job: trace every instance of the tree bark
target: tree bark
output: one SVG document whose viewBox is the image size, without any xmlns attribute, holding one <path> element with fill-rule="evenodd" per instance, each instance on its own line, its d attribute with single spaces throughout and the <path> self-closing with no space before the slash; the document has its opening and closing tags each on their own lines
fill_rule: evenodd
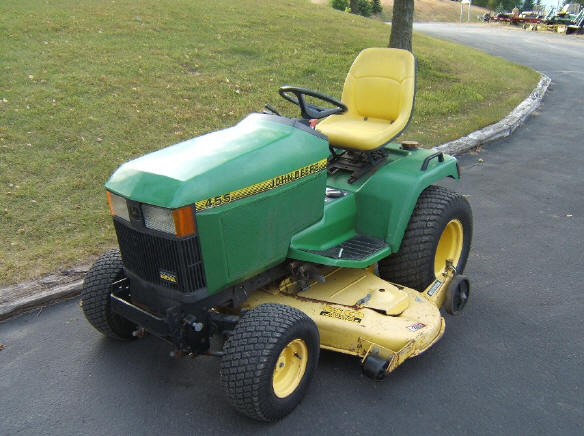
<svg viewBox="0 0 584 436">
<path fill-rule="evenodd" d="M 412 38 L 413 24 L 414 0 L 394 0 L 392 22 L 389 47 L 394 48 L 398 48 L 412 51 Z"/>
</svg>

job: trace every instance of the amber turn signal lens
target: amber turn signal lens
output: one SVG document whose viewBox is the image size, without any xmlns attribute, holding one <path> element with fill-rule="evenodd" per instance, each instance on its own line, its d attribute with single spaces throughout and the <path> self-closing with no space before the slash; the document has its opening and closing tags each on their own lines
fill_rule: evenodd
<svg viewBox="0 0 584 436">
<path fill-rule="evenodd" d="M 110 192 L 106 190 L 107 201 L 109 206 L 111 216 L 115 216 L 112 203 L 111 193 Z"/>
<path fill-rule="evenodd" d="M 176 235 L 179 236 L 187 236 L 195 233 L 196 229 L 193 211 L 193 206 L 186 206 L 172 211 L 173 217 L 174 219 Z"/>
</svg>

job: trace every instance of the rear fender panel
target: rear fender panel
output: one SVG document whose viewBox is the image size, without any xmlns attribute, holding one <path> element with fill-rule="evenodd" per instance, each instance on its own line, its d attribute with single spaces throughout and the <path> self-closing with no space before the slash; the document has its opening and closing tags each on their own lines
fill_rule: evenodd
<svg viewBox="0 0 584 436">
<path fill-rule="evenodd" d="M 410 151 L 402 150 L 398 144 L 389 144 L 386 148 L 390 151 L 387 163 L 381 167 L 369 177 L 365 176 L 352 184 L 348 183 L 349 174 L 345 172 L 336 174 L 328 178 L 327 185 L 336 188 L 354 192 L 356 204 L 356 233 L 383 239 L 389 244 L 392 252 L 398 251 L 410 218 L 419 196 L 424 189 L 442 179 L 448 177 L 460 179 L 457 161 L 454 157 L 444 154 L 442 162 L 437 157 L 430 160 L 425 170 L 421 169 L 426 159 L 437 153 L 435 150 L 419 149 Z"/>
</svg>

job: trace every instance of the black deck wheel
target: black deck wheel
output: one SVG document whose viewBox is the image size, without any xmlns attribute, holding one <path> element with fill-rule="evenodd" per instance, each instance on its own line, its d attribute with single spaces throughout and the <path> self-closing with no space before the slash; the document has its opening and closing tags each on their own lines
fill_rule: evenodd
<svg viewBox="0 0 584 436">
<path fill-rule="evenodd" d="M 452 260 L 457 273 L 462 273 L 467 261 L 471 245 L 473 221 L 471 208 L 465 197 L 440 186 L 429 186 L 420 195 L 411 217 L 398 252 L 380 261 L 378 266 L 380 277 L 391 282 L 398 283 L 423 292 L 427 286 L 445 270 L 447 258 Z"/>
<path fill-rule="evenodd" d="M 368 355 L 363 364 L 362 370 L 364 375 L 375 380 L 383 380 L 386 374 L 389 363 L 388 361 L 377 356 L 373 355 Z"/>
<path fill-rule="evenodd" d="M 468 301 L 470 294 L 470 280 L 465 276 L 456 275 L 448 287 L 444 303 L 445 310 L 452 315 L 457 315 L 462 311 Z"/>
<path fill-rule="evenodd" d="M 292 411 L 300 402 L 304 396 L 318 363 L 320 344 L 318 329 L 313 321 L 305 314 L 297 309 L 279 304 L 264 304 L 256 307 L 245 314 L 237 324 L 232 335 L 226 342 L 220 368 L 220 372 L 223 388 L 236 409 L 250 417 L 262 421 L 274 421 L 283 417 Z"/>
<path fill-rule="evenodd" d="M 114 284 L 125 278 L 119 250 L 116 249 L 108 251 L 101 255 L 86 274 L 81 293 L 81 307 L 86 318 L 93 327 L 106 336 L 112 338 L 120 340 L 126 340 L 133 339 L 132 333 L 136 329 L 136 325 L 114 313 L 111 310 L 110 296 L 113 290 Z"/>
</svg>

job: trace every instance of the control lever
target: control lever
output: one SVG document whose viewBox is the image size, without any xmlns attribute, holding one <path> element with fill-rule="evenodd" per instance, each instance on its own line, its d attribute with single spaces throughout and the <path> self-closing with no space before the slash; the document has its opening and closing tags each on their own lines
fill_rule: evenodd
<svg viewBox="0 0 584 436">
<path fill-rule="evenodd" d="M 272 106 L 268 103 L 266 103 L 264 107 L 264 109 L 263 113 L 268 114 L 273 114 L 279 116 L 281 116 L 281 114 Z"/>
</svg>

